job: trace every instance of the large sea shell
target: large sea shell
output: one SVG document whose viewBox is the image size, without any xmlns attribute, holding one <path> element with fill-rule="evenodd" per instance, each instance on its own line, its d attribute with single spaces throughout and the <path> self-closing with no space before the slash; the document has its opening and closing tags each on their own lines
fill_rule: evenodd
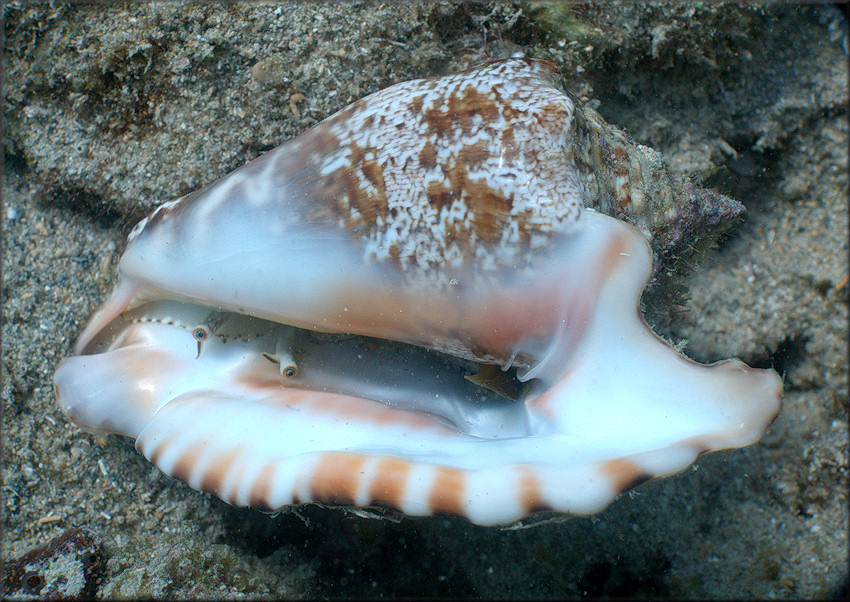
<svg viewBox="0 0 850 602">
<path fill-rule="evenodd" d="M 168 474 L 232 503 L 270 510 L 305 502 L 395 508 L 412 515 L 453 513 L 483 524 L 507 523 L 543 508 L 583 514 L 598 511 L 625 489 L 649 478 L 680 471 L 704 451 L 748 445 L 758 439 L 776 415 L 782 388 L 778 374 L 729 360 L 705 367 L 684 357 L 651 332 L 639 314 L 638 301 L 652 270 L 650 206 L 676 212 L 653 152 L 610 133 L 591 111 L 580 112 L 556 84 L 552 65 L 537 60 L 505 60 L 446 77 L 404 82 L 365 98 L 206 188 L 161 206 L 131 232 L 114 293 L 92 320 L 54 377 L 58 400 L 70 418 L 86 430 L 134 436 L 138 450 Z M 607 206 L 633 216 L 636 227 L 588 208 Z"/>
</svg>

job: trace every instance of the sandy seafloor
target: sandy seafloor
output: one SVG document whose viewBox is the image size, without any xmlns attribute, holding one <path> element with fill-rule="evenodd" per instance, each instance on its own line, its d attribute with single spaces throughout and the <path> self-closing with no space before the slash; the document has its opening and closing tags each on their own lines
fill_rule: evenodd
<svg viewBox="0 0 850 602">
<path fill-rule="evenodd" d="M 848 169 L 847 23 L 836 6 L 702 5 L 601 5 L 538 10 L 517 4 L 157 4 L 73 6 L 56 3 L 5 6 L 3 238 L 3 557 L 15 557 L 73 527 L 87 527 L 102 541 L 108 561 L 99 596 L 230 597 L 462 596 L 467 597 L 823 597 L 841 592 L 848 575 L 847 447 Z M 647 315 L 654 328 L 703 363 L 733 357 L 782 372 L 786 390 L 780 415 L 760 443 L 745 449 L 708 454 L 681 474 L 644 484 L 593 516 L 550 521 L 525 529 L 477 527 L 460 518 L 375 519 L 311 505 L 273 517 L 233 507 L 162 475 L 122 437 L 88 435 L 68 422 L 53 400 L 51 374 L 108 291 L 130 227 L 156 205 L 210 182 L 369 92 L 412 77 L 441 74 L 518 52 L 552 60 L 563 70 L 573 92 L 639 141 L 660 150 L 672 167 L 745 203 L 747 216 L 662 298 L 676 301 Z"/>
</svg>

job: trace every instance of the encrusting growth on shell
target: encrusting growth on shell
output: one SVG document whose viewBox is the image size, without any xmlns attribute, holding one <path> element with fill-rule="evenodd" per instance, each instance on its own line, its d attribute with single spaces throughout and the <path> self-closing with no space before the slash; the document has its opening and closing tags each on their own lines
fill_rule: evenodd
<svg viewBox="0 0 850 602">
<path fill-rule="evenodd" d="M 578 104 L 575 114 L 575 134 L 572 138 L 572 151 L 576 159 L 576 166 L 582 178 L 584 206 L 628 222 L 638 228 L 649 240 L 654 252 L 654 273 L 662 264 L 669 268 L 681 258 L 689 259 L 711 244 L 744 214 L 745 207 L 735 200 L 711 190 L 698 188 L 684 175 L 671 173 L 661 154 L 649 147 L 635 142 L 627 133 L 608 123 L 592 108 Z"/>
</svg>

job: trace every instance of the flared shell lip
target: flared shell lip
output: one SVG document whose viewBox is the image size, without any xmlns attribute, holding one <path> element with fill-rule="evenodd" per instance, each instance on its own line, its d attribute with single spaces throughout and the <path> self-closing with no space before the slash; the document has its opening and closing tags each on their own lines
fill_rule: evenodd
<svg viewBox="0 0 850 602">
<path fill-rule="evenodd" d="M 108 328 L 123 312 L 127 310 L 139 291 L 139 287 L 124 280 L 120 280 L 107 300 L 91 318 L 75 343 L 74 350 L 75 355 L 88 355 L 97 352 L 100 345 L 107 336 Z"/>
</svg>

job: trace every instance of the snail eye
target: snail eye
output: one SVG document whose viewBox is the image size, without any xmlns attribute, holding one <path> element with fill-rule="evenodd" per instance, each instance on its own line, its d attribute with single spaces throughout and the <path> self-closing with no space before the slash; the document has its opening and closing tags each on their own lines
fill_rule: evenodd
<svg viewBox="0 0 850 602">
<path fill-rule="evenodd" d="M 38 595 L 45 583 L 45 578 L 37 572 L 31 571 L 24 574 L 22 580 L 26 593 Z"/>
<path fill-rule="evenodd" d="M 192 334 L 196 341 L 201 342 L 208 340 L 209 335 L 208 331 L 203 327 L 198 326 L 192 330 Z"/>
</svg>

